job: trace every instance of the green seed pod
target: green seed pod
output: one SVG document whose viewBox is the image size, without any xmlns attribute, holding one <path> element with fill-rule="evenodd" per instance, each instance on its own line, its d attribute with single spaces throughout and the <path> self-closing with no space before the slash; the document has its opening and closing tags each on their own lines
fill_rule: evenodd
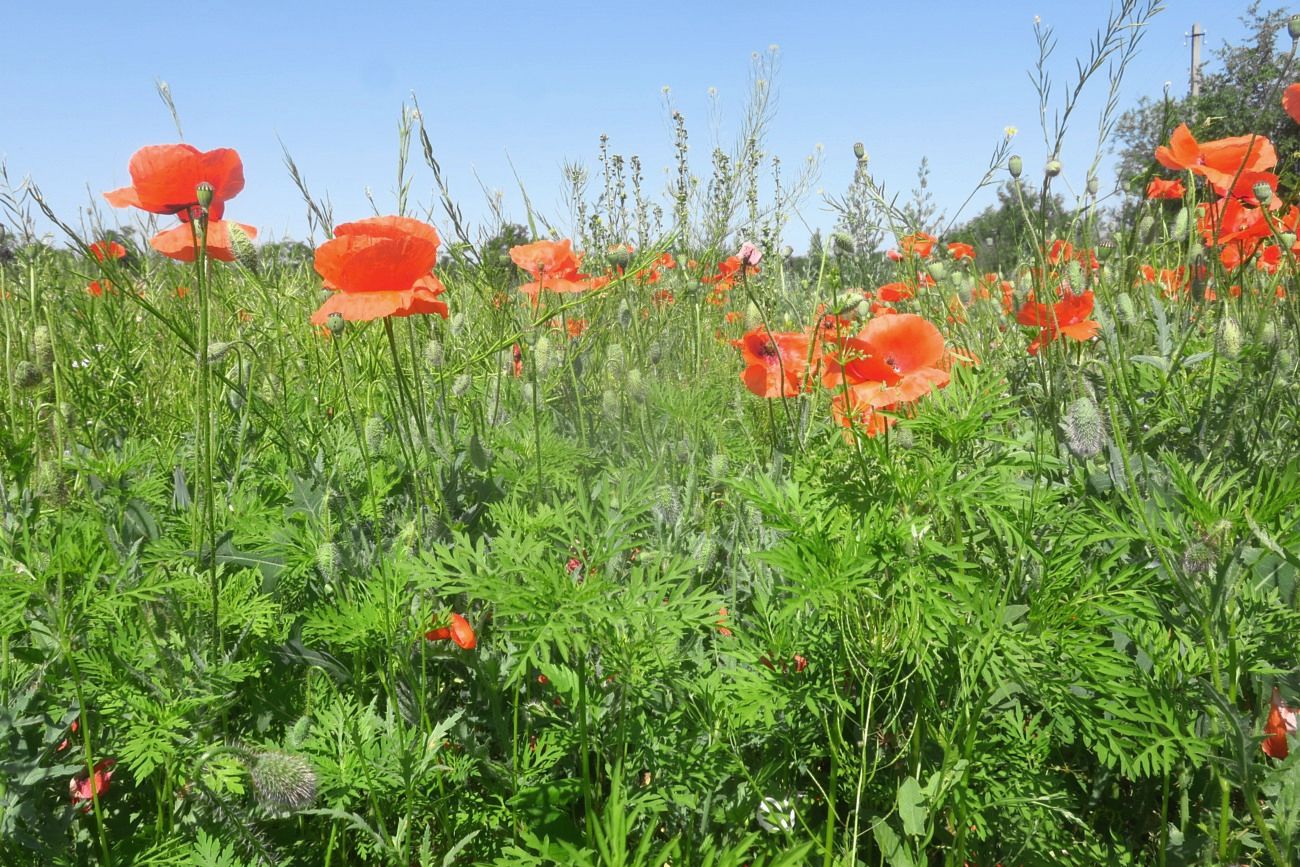
<svg viewBox="0 0 1300 867">
<path fill-rule="evenodd" d="M 867 159 L 865 148 L 863 143 L 859 141 L 854 143 L 853 148 L 853 152 L 856 159 L 860 161 L 863 161 Z"/>
<path fill-rule="evenodd" d="M 650 344 L 647 352 L 649 360 L 652 365 L 658 365 L 662 358 L 662 348 L 659 342 L 655 341 Z"/>
<path fill-rule="evenodd" d="M 52 373 L 54 360 L 54 356 L 51 333 L 48 327 L 40 324 L 33 332 L 33 353 L 35 364 L 45 376 Z"/>
<path fill-rule="evenodd" d="M 941 261 L 931 261 L 926 266 L 927 272 L 937 281 L 942 280 L 946 273 L 946 267 Z"/>
<path fill-rule="evenodd" d="M 1282 244 L 1286 250 L 1293 250 L 1297 242 L 1297 237 L 1294 233 L 1288 232 L 1281 232 L 1279 237 Z"/>
<path fill-rule="evenodd" d="M 367 448 L 371 455 L 381 451 L 385 442 L 385 424 L 383 418 L 378 416 L 372 416 L 366 419 L 364 427 L 364 437 Z"/>
<path fill-rule="evenodd" d="M 1273 196 L 1273 191 L 1271 186 L 1265 182 L 1261 181 L 1254 184 L 1252 188 L 1252 193 L 1260 205 L 1267 205 Z"/>
<path fill-rule="evenodd" d="M 1023 159 L 1018 155 L 1012 155 L 1008 160 L 1008 171 L 1014 179 L 1020 178 L 1023 170 Z"/>
<path fill-rule="evenodd" d="M 1097 257 L 1100 263 L 1107 263 L 1113 258 L 1115 251 L 1115 243 L 1110 240 L 1106 240 L 1099 243 L 1096 249 Z"/>
<path fill-rule="evenodd" d="M 1059 159 L 1053 158 L 1048 161 L 1045 166 L 1045 174 L 1047 178 L 1055 178 L 1062 172 L 1062 164 Z"/>
<path fill-rule="evenodd" d="M 618 245 L 611 248 L 607 253 L 607 257 L 611 265 L 620 268 L 624 268 L 630 263 L 631 255 L 627 247 L 623 245 Z"/>
<path fill-rule="evenodd" d="M 889 434 L 891 445 L 897 448 L 906 449 L 914 448 L 915 444 L 915 434 L 911 429 L 900 425 L 890 429 Z"/>
<path fill-rule="evenodd" d="M 1300 15 L 1292 15 L 1288 21 L 1288 33 L 1293 41 L 1300 41 Z"/>
<path fill-rule="evenodd" d="M 334 542 L 326 541 L 319 545 L 316 552 L 316 565 L 322 576 L 330 580 L 337 577 L 341 563 L 341 554 L 339 548 Z"/>
<path fill-rule="evenodd" d="M 1099 191 L 1099 179 L 1094 175 L 1088 177 L 1086 188 L 1089 195 L 1096 196 Z"/>
<path fill-rule="evenodd" d="M 340 313 L 334 312 L 328 315 L 326 324 L 329 331 L 333 336 L 337 337 L 341 335 L 345 329 L 346 325 L 346 321 Z"/>
<path fill-rule="evenodd" d="M 309 762 L 301 756 L 276 750 L 258 753 L 252 756 L 248 766 L 253 789 L 258 801 L 265 807 L 278 810 L 299 811 L 309 807 L 315 802 L 317 786 L 316 776 Z"/>
<path fill-rule="evenodd" d="M 33 389 L 40 385 L 43 379 L 43 374 L 38 366 L 27 360 L 21 360 L 14 366 L 12 376 L 14 385 L 21 390 Z"/>
<path fill-rule="evenodd" d="M 442 343 L 434 337 L 426 342 L 424 349 L 424 359 L 427 367 L 433 370 L 439 369 L 444 365 L 445 359 L 444 351 Z"/>
<path fill-rule="evenodd" d="M 469 390 L 472 384 L 472 377 L 467 373 L 461 373 L 454 379 L 451 390 L 454 397 L 460 398 L 464 396 Z"/>
<path fill-rule="evenodd" d="M 198 205 L 205 210 L 211 207 L 214 197 L 215 191 L 213 185 L 207 182 L 201 182 L 196 186 L 195 193 L 195 200 Z"/>
<path fill-rule="evenodd" d="M 1063 420 L 1062 425 L 1068 447 L 1075 456 L 1081 459 L 1087 459 L 1100 454 L 1105 440 L 1104 424 L 1099 408 L 1091 397 L 1084 396 L 1077 399 L 1070 404 Z"/>
<path fill-rule="evenodd" d="M 251 239 L 236 222 L 227 223 L 231 248 L 237 264 L 256 274 L 259 264 L 258 251 Z"/>
<path fill-rule="evenodd" d="M 1137 230 L 1139 237 L 1145 240 L 1149 240 L 1152 232 L 1155 226 L 1155 219 L 1152 215 L 1148 213 L 1141 218 L 1137 226 Z"/>
<path fill-rule="evenodd" d="M 1242 334 L 1241 327 L 1233 317 L 1225 317 L 1221 323 L 1216 342 L 1216 348 L 1220 354 L 1230 358 L 1236 358 L 1240 353 L 1242 346 Z"/>
</svg>

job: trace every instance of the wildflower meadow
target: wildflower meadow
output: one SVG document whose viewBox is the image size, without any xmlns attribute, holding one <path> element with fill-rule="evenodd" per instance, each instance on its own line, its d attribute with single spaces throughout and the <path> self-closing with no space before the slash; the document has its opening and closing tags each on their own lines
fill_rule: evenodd
<svg viewBox="0 0 1300 867">
<path fill-rule="evenodd" d="M 311 240 L 271 241 L 240 195 L 263 180 L 245 174 L 239 141 L 143 142 L 119 155 L 129 186 L 88 178 L 104 220 L 76 225 L 48 204 L 38 179 L 4 186 L 0 269 L 0 865 L 893 865 L 1300 864 L 1300 763 L 1293 754 L 1300 681 L 1300 153 L 1278 143 L 1300 130 L 1300 15 L 1276 28 L 1282 66 L 1256 89 L 1278 122 L 1219 135 L 1208 118 L 1166 103 L 1131 172 L 1111 182 L 1058 156 L 1065 135 L 1094 136 L 1070 111 L 1080 91 L 1114 86 L 1157 4 L 1122 0 L 1065 84 L 1040 83 L 1047 149 L 1008 130 L 971 184 L 999 188 L 1006 222 L 998 237 L 906 207 L 874 177 L 867 143 L 825 158 L 854 166 L 853 184 L 805 255 L 786 242 L 791 206 L 810 181 L 766 157 L 758 123 L 702 163 L 682 113 L 668 118 L 678 157 L 663 195 L 642 183 L 639 165 L 601 144 L 597 173 L 569 167 L 571 214 L 528 207 L 520 222 L 480 230 L 465 221 L 415 103 L 400 110 L 397 196 L 367 213 L 337 213 L 287 159 L 311 223 Z M 1098 127 L 1107 141 L 1122 107 L 1110 100 Z M 761 117 L 768 83 L 758 79 L 751 97 Z"/>
</svg>

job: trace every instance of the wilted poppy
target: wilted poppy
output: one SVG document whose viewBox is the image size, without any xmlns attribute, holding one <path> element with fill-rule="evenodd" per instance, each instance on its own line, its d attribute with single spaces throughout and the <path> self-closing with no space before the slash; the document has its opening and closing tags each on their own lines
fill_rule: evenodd
<svg viewBox="0 0 1300 867">
<path fill-rule="evenodd" d="M 466 618 L 456 612 L 450 615 L 450 626 L 437 628 L 424 633 L 427 640 L 433 641 L 450 639 L 462 649 L 469 650 L 475 649 L 477 642 L 476 635 L 472 626 Z"/>
<path fill-rule="evenodd" d="M 228 262 L 235 262 L 236 254 L 231 237 L 230 227 L 236 225 L 249 239 L 257 237 L 257 229 L 251 226 L 222 220 L 213 220 L 207 223 L 205 248 L 208 258 Z M 151 247 L 165 256 L 183 262 L 193 262 L 195 258 L 194 231 L 188 222 L 158 233 L 150 241 Z"/>
<path fill-rule="evenodd" d="M 340 313 L 345 320 L 366 321 L 383 317 L 435 314 L 448 317 L 447 304 L 437 298 L 446 289 L 431 271 L 436 263 L 440 239 L 434 227 L 414 219 L 396 216 L 384 216 L 339 225 L 335 230 L 335 237 L 318 247 L 315 254 L 315 268 L 322 277 L 325 288 L 335 292 L 311 317 L 311 324 L 323 325 L 331 313 Z"/>
<path fill-rule="evenodd" d="M 1263 742 L 1262 749 L 1268 756 L 1278 759 L 1285 759 L 1289 754 L 1288 734 L 1297 730 L 1297 715 L 1295 710 L 1290 709 L 1281 697 L 1278 687 L 1274 686 L 1272 690 L 1270 710 L 1263 730 L 1267 736 Z"/>
<path fill-rule="evenodd" d="M 93 768 L 93 775 L 87 776 L 84 771 L 76 775 L 69 780 L 69 789 L 71 802 L 74 806 L 81 802 L 85 802 L 82 808 L 83 812 L 89 812 L 92 808 L 92 799 L 97 795 L 101 797 L 107 792 L 112 775 L 116 760 L 111 758 L 105 758 L 96 763 Z"/>
<path fill-rule="evenodd" d="M 742 374 L 742 379 L 748 389 L 757 396 L 767 398 L 794 397 L 807 387 L 811 340 L 808 334 L 793 332 L 773 333 L 760 326 L 731 343 L 741 351 L 746 367 Z"/>
<path fill-rule="evenodd" d="M 124 258 L 127 253 L 126 248 L 121 244 L 117 242 L 103 241 L 98 241 L 90 245 L 90 251 L 97 261 L 102 262 L 112 259 L 114 260 Z"/>
<path fill-rule="evenodd" d="M 1169 169 L 1190 171 L 1203 177 L 1221 194 L 1226 193 L 1243 174 L 1267 172 L 1278 164 L 1276 150 L 1268 138 L 1260 135 L 1237 136 L 1199 144 L 1186 125 L 1181 123 L 1171 135 L 1169 145 L 1156 146 L 1155 157 L 1159 163 Z"/>
<path fill-rule="evenodd" d="M 1146 190 L 1146 199 L 1182 199 L 1185 194 L 1185 188 L 1181 179 L 1172 179 L 1152 178 Z"/>
<path fill-rule="evenodd" d="M 219 220 L 224 212 L 224 203 L 237 195 L 244 187 L 243 167 L 238 153 L 232 149 L 224 148 L 203 152 L 188 144 L 144 146 L 132 156 L 129 167 L 132 180 L 131 186 L 104 193 L 106 200 L 115 207 L 135 207 L 156 214 L 176 214 L 183 220 L 190 219 L 190 209 L 198 205 L 196 189 L 202 182 L 211 185 L 213 193 L 208 216 L 213 220 Z"/>
</svg>

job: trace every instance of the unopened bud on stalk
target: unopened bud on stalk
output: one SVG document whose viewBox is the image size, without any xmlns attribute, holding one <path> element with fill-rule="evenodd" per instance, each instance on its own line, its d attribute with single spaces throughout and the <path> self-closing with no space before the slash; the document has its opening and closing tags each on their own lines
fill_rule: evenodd
<svg viewBox="0 0 1300 867">
<path fill-rule="evenodd" d="M 1081 459 L 1087 459 L 1100 454 L 1104 441 L 1104 424 L 1098 407 L 1091 397 L 1084 396 L 1077 399 L 1070 404 L 1063 420 L 1062 425 L 1067 444 L 1072 454 Z"/>
<path fill-rule="evenodd" d="M 1288 232 L 1282 232 L 1279 236 L 1281 242 L 1287 251 L 1292 251 L 1295 246 L 1297 241 L 1297 237 L 1294 233 Z"/>
<path fill-rule="evenodd" d="M 1144 239 L 1148 238 L 1155 225 L 1155 218 L 1150 214 L 1145 214 L 1139 221 L 1137 228 L 1139 237 Z"/>
<path fill-rule="evenodd" d="M 647 391 L 644 379 L 639 369 L 633 368 L 628 371 L 626 381 L 627 392 L 629 397 L 637 403 L 641 404 L 645 402 L 647 395 Z"/>
<path fill-rule="evenodd" d="M 14 385 L 21 390 L 33 389 L 42 382 L 43 376 L 38 366 L 27 360 L 20 360 L 15 366 L 12 373 Z"/>
<path fill-rule="evenodd" d="M 464 396 L 469 390 L 472 384 L 472 377 L 467 373 L 462 373 L 454 379 L 451 390 L 454 397 L 460 398 Z"/>
<path fill-rule="evenodd" d="M 1171 229 L 1171 236 L 1176 240 L 1181 240 L 1185 239 L 1189 226 L 1190 216 L 1186 206 L 1179 209 L 1175 217 L 1173 225 Z"/>
<path fill-rule="evenodd" d="M 602 392 L 601 401 L 601 408 L 602 414 L 608 421 L 615 422 L 619 420 L 621 415 L 621 404 L 617 393 L 612 389 L 606 389 Z"/>
<path fill-rule="evenodd" d="M 196 187 L 195 196 L 196 194 L 195 202 L 206 211 L 211 207 L 214 197 L 214 188 L 209 182 L 200 182 Z"/>
<path fill-rule="evenodd" d="M 337 576 L 341 562 L 341 555 L 338 545 L 331 541 L 326 541 L 319 545 L 316 552 L 316 565 L 322 575 L 327 578 L 331 579 Z"/>
<path fill-rule="evenodd" d="M 229 222 L 227 227 L 231 248 L 237 263 L 250 271 L 256 273 L 259 265 L 257 251 L 255 246 L 249 237 L 237 223 Z"/>
<path fill-rule="evenodd" d="M 207 364 L 215 364 L 220 362 L 227 356 L 235 344 L 230 341 L 219 341 L 210 343 L 207 348 L 206 358 Z"/>
<path fill-rule="evenodd" d="M 1023 170 L 1023 159 L 1018 155 L 1012 155 L 1008 160 L 1008 170 L 1012 177 L 1016 179 L 1020 178 Z"/>
<path fill-rule="evenodd" d="M 1233 317 L 1227 317 L 1222 321 L 1216 343 L 1216 347 L 1221 354 L 1230 358 L 1236 358 L 1241 351 L 1242 343 L 1242 334 L 1241 327 Z"/>
<path fill-rule="evenodd" d="M 1090 195 L 1095 196 L 1099 193 L 1099 180 L 1095 175 L 1088 177 L 1087 184 L 1087 191 Z"/>
<path fill-rule="evenodd" d="M 331 334 L 337 337 L 342 334 L 346 326 L 346 323 L 341 313 L 334 312 L 329 314 L 327 318 L 327 327 Z"/>
<path fill-rule="evenodd" d="M 1259 339 L 1261 344 L 1267 348 L 1272 349 L 1278 345 L 1278 333 L 1276 323 L 1269 319 L 1264 325 L 1260 332 Z"/>
<path fill-rule="evenodd" d="M 1047 178 L 1053 178 L 1059 175 L 1062 170 L 1062 164 L 1059 159 L 1053 158 L 1048 161 L 1045 166 L 1045 174 Z"/>
<path fill-rule="evenodd" d="M 1116 308 L 1120 321 L 1127 325 L 1134 325 L 1137 321 L 1137 314 L 1135 305 L 1131 296 L 1126 292 L 1121 292 L 1116 300 Z"/>
<path fill-rule="evenodd" d="M 1263 181 L 1254 184 L 1252 190 L 1254 196 L 1260 205 L 1266 205 L 1273 198 L 1273 191 L 1269 184 Z"/>
<path fill-rule="evenodd" d="M 630 253 L 626 246 L 622 245 L 615 245 L 609 249 L 607 256 L 610 264 L 620 268 L 626 267 L 630 260 Z"/>
<path fill-rule="evenodd" d="M 1084 278 L 1082 266 L 1077 261 L 1071 261 L 1067 268 L 1067 276 L 1071 286 L 1076 291 L 1081 291 L 1084 284 Z"/>
<path fill-rule="evenodd" d="M 1207 574 L 1213 569 L 1217 558 L 1215 553 L 1205 542 L 1199 541 L 1189 546 L 1185 551 L 1181 559 L 1181 563 L 1183 570 L 1187 575 L 1192 576 Z"/>
<path fill-rule="evenodd" d="M 383 448 L 385 437 L 385 422 L 380 416 L 370 416 L 366 421 L 364 428 L 364 439 L 368 450 L 371 454 L 378 452 Z"/>
<path fill-rule="evenodd" d="M 431 369 L 438 369 L 442 367 L 445 361 L 445 355 L 442 343 L 436 339 L 432 338 L 426 342 L 424 350 L 424 358 L 427 366 Z"/>
<path fill-rule="evenodd" d="M 793 247 L 787 244 L 782 246 L 780 250 L 780 254 L 783 259 L 789 259 L 793 254 Z"/>
<path fill-rule="evenodd" d="M 278 751 L 268 751 L 253 755 L 249 764 L 249 772 L 254 792 L 259 802 L 266 807 L 294 811 L 302 810 L 311 806 L 315 801 L 317 785 L 316 776 L 309 762 L 301 756 Z"/>
<path fill-rule="evenodd" d="M 857 160 L 864 161 L 867 159 L 865 148 L 863 143 L 859 141 L 854 143 L 853 148 L 853 152 Z"/>
<path fill-rule="evenodd" d="M 833 247 L 837 255 L 851 255 L 855 250 L 855 243 L 853 237 L 845 232 L 835 232 L 832 237 Z"/>
<path fill-rule="evenodd" d="M 51 334 L 48 326 L 41 325 L 36 327 L 33 334 L 33 352 L 35 363 L 42 373 L 47 375 L 51 373 L 53 368 L 54 357 Z"/>
<path fill-rule="evenodd" d="M 932 261 L 926 265 L 927 272 L 937 281 L 942 280 L 946 273 L 946 267 L 941 261 Z"/>
</svg>

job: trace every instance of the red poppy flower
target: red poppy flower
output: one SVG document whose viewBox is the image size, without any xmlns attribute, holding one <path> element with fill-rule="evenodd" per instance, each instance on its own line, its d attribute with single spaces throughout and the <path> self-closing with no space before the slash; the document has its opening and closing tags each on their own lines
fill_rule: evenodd
<svg viewBox="0 0 1300 867">
<path fill-rule="evenodd" d="M 112 285 L 110 281 L 100 281 L 96 280 L 90 282 L 87 286 L 87 291 L 91 296 L 100 297 L 107 291 L 112 291 Z"/>
<path fill-rule="evenodd" d="M 1094 308 L 1094 296 L 1091 290 L 1076 295 L 1066 292 L 1061 300 L 1050 306 L 1030 300 L 1025 303 L 1017 314 L 1017 320 L 1021 325 L 1041 327 L 1040 333 L 1028 347 L 1029 354 L 1036 354 L 1041 347 L 1064 335 L 1081 342 L 1089 339 L 1097 333 L 1100 324 L 1087 318 Z"/>
<path fill-rule="evenodd" d="M 83 812 L 89 812 L 92 808 L 92 799 L 97 795 L 101 797 L 107 792 L 112 775 L 116 760 L 111 758 L 106 758 L 96 763 L 93 768 L 93 775 L 89 776 L 83 771 L 69 780 L 69 788 L 71 801 L 74 806 L 81 802 L 85 802 L 82 808 Z"/>
<path fill-rule="evenodd" d="M 450 626 L 437 628 L 425 633 L 426 639 L 432 641 L 449 639 L 463 649 L 468 650 L 475 649 L 477 642 L 476 635 L 472 626 L 466 618 L 456 612 L 450 615 Z"/>
<path fill-rule="evenodd" d="M 69 746 L 70 742 L 69 738 L 65 738 L 56 746 L 56 752 L 60 752 L 64 750 Z M 74 719 L 70 725 L 70 735 L 75 735 L 79 729 L 79 719 Z"/>
<path fill-rule="evenodd" d="M 915 255 L 923 259 L 929 257 L 936 242 L 935 237 L 923 231 L 918 231 L 900 238 L 899 243 L 902 253 L 906 255 Z"/>
<path fill-rule="evenodd" d="M 901 282 L 892 282 L 878 287 L 876 295 L 881 301 L 888 302 L 895 302 L 913 297 L 914 293 L 913 289 L 908 284 Z"/>
<path fill-rule="evenodd" d="M 920 315 L 904 313 L 874 317 L 857 336 L 842 339 L 835 350 L 827 352 L 826 367 L 822 380 L 825 387 L 838 388 L 846 381 L 850 386 L 876 382 L 881 387 L 878 391 L 860 390 L 855 399 L 859 401 L 869 397 L 875 406 L 882 408 L 896 403 L 915 400 L 931 390 L 948 384 L 948 374 L 939 368 L 945 353 L 944 338 L 934 325 Z"/>
<path fill-rule="evenodd" d="M 103 262 L 109 259 L 120 259 L 125 257 L 127 252 L 124 246 L 118 242 L 98 241 L 90 245 L 90 250 L 97 261 Z"/>
<path fill-rule="evenodd" d="M 232 149 L 224 148 L 203 152 L 188 144 L 144 146 L 132 156 L 129 168 L 132 180 L 131 186 L 104 193 L 106 200 L 115 207 L 133 206 L 152 213 L 179 215 L 183 221 L 190 218 L 190 209 L 198 205 L 196 191 L 199 184 L 206 183 L 213 187 L 213 197 L 208 216 L 215 221 L 221 218 L 225 202 L 235 197 L 244 187 L 243 167 L 238 153 Z"/>
<path fill-rule="evenodd" d="M 771 333 L 761 326 L 742 336 L 739 340 L 732 341 L 732 345 L 741 350 L 746 367 L 741 376 L 747 388 L 760 398 L 795 397 L 808 386 L 808 371 L 811 342 L 808 334 L 793 332 Z"/>
<path fill-rule="evenodd" d="M 951 257 L 957 261 L 973 261 L 975 257 L 975 248 L 970 244 L 962 242 L 954 242 L 947 245 L 947 249 Z"/>
<path fill-rule="evenodd" d="M 1185 194 L 1185 188 L 1181 179 L 1172 179 L 1152 178 L 1146 190 L 1146 199 L 1182 199 Z"/>
<path fill-rule="evenodd" d="M 150 245 L 158 252 L 170 258 L 184 262 L 193 262 L 195 258 L 194 233 L 189 223 L 182 224 L 156 234 L 150 241 Z M 236 257 L 229 229 L 230 225 L 237 225 L 249 239 L 256 238 L 257 229 L 244 224 L 221 220 L 211 220 L 207 225 L 206 248 L 207 255 L 212 259 L 228 262 L 234 262 Z"/>
<path fill-rule="evenodd" d="M 716 623 L 718 633 L 724 637 L 732 637 L 732 631 L 725 625 L 729 615 L 728 607 L 720 607 L 719 614 Z"/>
<path fill-rule="evenodd" d="M 1260 135 L 1237 136 L 1199 144 L 1184 123 L 1172 132 L 1169 146 L 1157 146 L 1155 153 L 1156 160 L 1168 169 L 1185 170 L 1204 177 L 1220 194 L 1224 194 L 1241 174 L 1253 172 L 1266 172 L 1277 165 L 1276 150 L 1268 138 Z"/>
<path fill-rule="evenodd" d="M 1289 116 L 1298 123 L 1300 123 L 1300 83 L 1288 85 L 1283 94 L 1282 103 L 1284 109 Z"/>
<path fill-rule="evenodd" d="M 331 313 L 340 313 L 345 320 L 364 321 L 385 317 L 433 313 L 447 318 L 449 308 L 437 297 L 446 290 L 432 271 L 436 263 L 440 238 L 433 226 L 407 217 L 387 216 L 366 219 L 336 226 L 334 238 L 318 247 L 315 254 L 315 269 L 322 276 L 325 288 L 336 292 L 311 317 L 311 324 L 323 325 Z"/>
<path fill-rule="evenodd" d="M 535 279 L 522 285 L 518 288 L 536 299 L 543 290 L 559 293 L 576 293 L 598 288 L 607 282 L 607 278 L 594 278 L 579 272 L 583 254 L 572 249 L 572 242 L 567 239 L 559 242 L 546 240 L 513 247 L 509 250 L 512 261 Z"/>
<path fill-rule="evenodd" d="M 1295 710 L 1290 709 L 1281 697 L 1278 687 L 1274 686 L 1272 691 L 1269 714 L 1263 730 L 1267 736 L 1263 742 L 1262 748 L 1266 755 L 1278 759 L 1285 759 L 1289 754 L 1288 733 L 1297 730 L 1297 715 Z"/>
</svg>

